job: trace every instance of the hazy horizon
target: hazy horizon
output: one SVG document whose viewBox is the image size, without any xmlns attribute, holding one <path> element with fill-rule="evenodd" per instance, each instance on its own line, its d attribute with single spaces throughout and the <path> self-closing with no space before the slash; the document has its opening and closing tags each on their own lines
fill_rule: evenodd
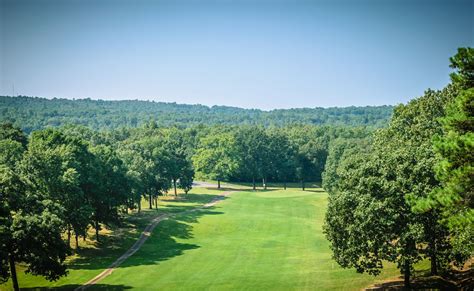
<svg viewBox="0 0 474 291">
<path fill-rule="evenodd" d="M 221 104 L 217 104 L 209 105 L 198 103 L 185 103 L 170 101 L 162 101 L 154 99 L 138 99 L 140 98 L 132 99 L 106 99 L 86 97 L 82 98 L 76 98 L 52 97 L 36 96 L 18 95 L 14 96 L 8 95 L 0 95 L 3 97 L 20 98 L 18 97 L 39 98 L 50 100 L 57 99 L 75 101 L 85 100 L 100 101 L 111 101 L 109 102 L 122 101 L 124 102 L 129 101 L 137 101 L 161 103 L 174 104 L 180 105 L 201 106 L 205 106 L 209 108 L 216 107 L 229 107 L 242 109 L 255 110 L 268 111 L 279 110 L 302 109 L 308 109 L 321 108 L 325 109 L 332 108 L 337 108 L 360 107 L 381 107 L 385 106 L 389 107 L 393 107 L 401 103 L 394 104 L 366 105 L 356 105 L 334 106 L 325 106 L 299 107 L 277 108 L 266 109 L 251 107 L 244 107 L 236 106 Z"/>
<path fill-rule="evenodd" d="M 473 2 L 468 0 L 442 1 L 294 1 L 114 1 L 0 0 L 0 95 L 43 96 L 49 98 L 120 100 L 144 100 L 162 102 L 226 106 L 267 110 L 297 108 L 397 105 L 421 95 L 427 88 L 440 89 L 449 83 L 449 57 L 455 54 L 457 47 L 474 45 L 474 23 Z"/>
</svg>

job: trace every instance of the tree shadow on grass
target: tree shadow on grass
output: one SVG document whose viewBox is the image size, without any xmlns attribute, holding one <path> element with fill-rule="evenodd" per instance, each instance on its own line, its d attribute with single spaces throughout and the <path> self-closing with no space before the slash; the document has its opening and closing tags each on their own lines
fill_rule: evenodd
<svg viewBox="0 0 474 291">
<path fill-rule="evenodd" d="M 470 269 L 468 270 L 452 270 L 441 276 L 431 276 L 429 270 L 416 270 L 414 276 L 411 281 L 411 290 L 474 290 L 474 270 Z M 405 290 L 404 285 L 403 277 L 399 276 L 398 279 L 376 284 L 368 289 L 372 290 Z"/>
<path fill-rule="evenodd" d="M 86 290 L 101 290 L 114 291 L 118 291 L 132 289 L 132 287 L 131 286 L 123 285 L 116 285 L 100 284 L 96 284 L 91 286 Z M 71 285 L 66 285 L 54 287 L 38 287 L 22 288 L 19 289 L 23 290 L 33 290 L 37 291 L 56 290 L 58 291 L 63 290 L 74 290 L 77 288 L 82 286 L 83 285 L 73 284 L 69 284 Z"/>
<path fill-rule="evenodd" d="M 126 267 L 140 265 L 156 264 L 158 262 L 170 259 L 176 256 L 182 255 L 184 251 L 199 248 L 199 245 L 178 242 L 177 239 L 184 240 L 193 238 L 191 223 L 197 223 L 200 217 L 208 215 L 216 215 L 223 214 L 223 212 L 215 211 L 214 207 L 200 208 L 195 206 L 179 205 L 168 205 L 166 213 L 173 215 L 163 220 L 156 226 L 151 235 L 138 251 L 133 255 L 125 260 L 119 267 Z M 97 249 L 89 249 L 79 250 L 80 257 L 70 262 L 68 268 L 74 270 L 86 269 L 93 270 L 106 268 L 117 259 L 137 241 L 138 237 L 137 233 L 124 232 L 119 239 L 114 242 L 111 238 L 101 243 L 101 248 Z M 207 203 L 211 200 L 208 196 Z M 145 227 L 140 227 L 140 232 Z M 208 195 L 217 197 L 219 195 Z"/>
<path fill-rule="evenodd" d="M 227 196 L 223 196 L 218 194 L 192 193 L 188 193 L 190 194 L 181 194 L 178 199 L 173 200 L 169 200 L 166 202 L 181 203 L 201 203 L 203 204 L 208 203 L 216 199 L 224 199 L 228 198 Z M 184 205 L 183 207 L 183 211 L 198 207 L 200 206 L 194 206 Z M 165 209 L 173 205 L 168 205 L 162 208 L 163 209 L 167 210 Z M 157 207 L 160 208 L 160 206 Z"/>
<path fill-rule="evenodd" d="M 307 189 L 303 191 L 309 192 L 322 193 L 326 193 L 326 191 L 322 189 Z"/>
<path fill-rule="evenodd" d="M 191 244 L 181 241 L 193 238 L 193 228 L 192 223 L 197 223 L 200 217 L 211 215 L 219 215 L 224 213 L 205 208 L 190 212 L 182 213 L 161 222 L 158 227 L 154 230 L 152 235 L 149 239 L 136 254 L 125 261 L 119 266 L 124 268 L 132 266 L 149 265 L 155 265 L 160 262 L 182 255 L 185 251 L 197 249 L 201 246 L 195 244 Z"/>
<path fill-rule="evenodd" d="M 249 189 L 242 188 L 226 187 L 224 186 L 220 188 L 217 188 L 217 186 L 215 187 L 203 187 L 203 189 L 210 190 L 216 190 L 224 192 L 227 191 L 248 191 Z"/>
</svg>

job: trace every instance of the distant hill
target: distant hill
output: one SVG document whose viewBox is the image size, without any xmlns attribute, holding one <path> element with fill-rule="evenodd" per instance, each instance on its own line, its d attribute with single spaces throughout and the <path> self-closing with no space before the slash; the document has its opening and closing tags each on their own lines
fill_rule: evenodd
<svg viewBox="0 0 474 291">
<path fill-rule="evenodd" d="M 112 129 L 122 127 L 136 127 L 151 120 L 155 120 L 159 126 L 188 126 L 202 124 L 211 125 L 222 124 L 231 125 L 252 124 L 281 126 L 293 124 L 301 124 L 351 126 L 363 126 L 380 127 L 385 125 L 392 114 L 393 106 L 382 106 L 315 108 L 281 109 L 266 111 L 255 109 L 244 109 L 235 107 L 194 105 L 134 100 L 120 101 L 111 101 L 84 99 L 71 100 L 67 99 L 51 99 L 21 96 L 16 97 L 0 96 L 0 122 L 9 121 L 19 126 L 28 132 L 50 126 L 59 126 L 67 124 L 80 124 L 96 129 Z"/>
</svg>

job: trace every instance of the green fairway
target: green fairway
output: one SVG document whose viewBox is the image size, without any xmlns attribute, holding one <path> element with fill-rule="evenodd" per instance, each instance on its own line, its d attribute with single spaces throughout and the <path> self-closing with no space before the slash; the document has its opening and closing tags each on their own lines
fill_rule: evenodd
<svg viewBox="0 0 474 291">
<path fill-rule="evenodd" d="M 181 215 L 172 220 L 165 221 L 139 251 L 110 276 L 100 283 L 140 289 L 168 290 L 185 289 L 189 290 L 204 289 L 222 290 L 231 289 L 306 289 L 310 290 L 333 289 L 357 290 L 372 283 L 374 278 L 367 275 L 361 275 L 352 270 L 343 270 L 332 260 L 328 244 L 322 232 L 322 224 L 326 205 L 327 195 L 319 189 L 315 191 L 284 190 L 261 192 L 241 192 L 235 193 L 213 209 L 191 214 Z M 394 276 L 399 273 L 392 267 L 380 277 Z"/>
<path fill-rule="evenodd" d="M 395 276 L 399 273 L 392 265 L 376 278 L 340 268 L 331 258 L 331 251 L 321 229 L 327 202 L 327 194 L 319 188 L 303 192 L 295 189 L 266 191 L 235 192 L 214 207 L 184 214 L 162 221 L 139 251 L 127 260 L 109 276 L 90 289 L 121 290 L 131 288 L 139 290 L 183 290 L 210 289 L 214 290 L 237 289 L 302 289 L 313 290 L 332 289 L 357 290 L 369 285 L 376 280 Z M 114 239 L 122 242 L 120 246 L 110 247 L 91 255 L 72 261 L 70 275 L 56 282 L 51 283 L 37 277 L 20 275 L 20 286 L 30 288 L 46 286 L 70 289 L 91 279 L 128 248 L 138 236 L 138 232 L 125 232 L 124 237 L 118 236 Z M 198 187 L 184 200 L 162 202 L 160 212 L 180 212 L 210 201 L 218 192 Z M 135 224 L 142 230 L 151 215 L 156 215 L 156 210 L 146 211 Z M 10 289 L 9 281 L 3 288 Z"/>
</svg>

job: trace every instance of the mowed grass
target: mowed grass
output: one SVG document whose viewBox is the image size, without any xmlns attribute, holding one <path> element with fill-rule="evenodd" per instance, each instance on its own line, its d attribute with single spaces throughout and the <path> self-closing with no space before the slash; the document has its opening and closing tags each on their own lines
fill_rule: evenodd
<svg viewBox="0 0 474 291">
<path fill-rule="evenodd" d="M 97 275 L 131 246 L 138 237 L 140 232 L 152 218 L 161 213 L 176 213 L 177 215 L 161 222 L 141 249 L 91 290 L 230 290 L 238 289 L 257 290 L 359 290 L 373 283 L 399 274 L 393 265 L 389 265 L 379 277 L 358 274 L 353 270 L 341 269 L 332 258 L 328 243 L 321 229 L 327 204 L 327 195 L 321 188 L 311 188 L 304 191 L 297 189 L 280 190 L 275 188 L 264 191 L 252 191 L 239 189 L 214 207 L 193 212 L 181 213 L 209 202 L 224 190 L 196 188 L 187 196 L 183 195 L 177 201 L 172 197 L 161 199 L 158 210 L 147 210 L 147 201 L 142 202 L 144 209 L 141 214 L 134 214 L 127 217 L 125 225 L 102 232 L 104 241 L 97 245 L 89 239 L 77 255 L 69 258 L 70 273 L 68 277 L 52 282 L 20 272 L 19 281 L 22 288 L 32 290 L 53 288 L 63 290 L 74 289 Z M 0 290 L 11 290 L 11 281 L 0 286 Z"/>
<path fill-rule="evenodd" d="M 69 272 L 67 277 L 63 277 L 54 282 L 50 282 L 43 278 L 25 274 L 23 266 L 17 264 L 17 269 L 20 288 L 27 290 L 29 289 L 34 290 L 48 289 L 52 288 L 62 290 L 72 290 L 93 278 L 106 268 L 132 246 L 139 236 L 141 232 L 154 217 L 163 213 L 176 213 L 195 208 L 201 206 L 215 198 L 222 191 L 210 189 L 196 188 L 188 196 L 181 193 L 177 200 L 173 195 L 161 197 L 159 202 L 158 209 L 148 209 L 148 201 L 142 200 L 142 213 L 134 213 L 126 216 L 122 225 L 103 229 L 100 234 L 101 244 L 95 241 L 95 234 L 92 228 L 89 232 L 89 237 L 85 242 L 81 239 L 79 240 L 80 250 L 70 256 L 67 260 Z M 99 288 L 106 290 L 120 290 L 126 288 L 123 286 L 106 286 L 99 284 Z M 3 284 L 0 284 L 0 290 L 4 290 L 8 291 L 13 290 L 11 280 Z"/>
<path fill-rule="evenodd" d="M 163 222 L 141 249 L 110 276 L 104 279 L 101 284 L 141 290 L 230 290 L 240 289 L 255 290 L 359 290 L 378 280 L 399 275 L 393 265 L 388 265 L 380 277 L 359 274 L 352 270 L 342 269 L 333 261 L 327 240 L 322 232 L 322 226 L 327 203 L 327 194 L 321 189 L 304 190 L 280 190 L 236 192 L 215 207 L 195 213 L 180 215 Z"/>
</svg>

